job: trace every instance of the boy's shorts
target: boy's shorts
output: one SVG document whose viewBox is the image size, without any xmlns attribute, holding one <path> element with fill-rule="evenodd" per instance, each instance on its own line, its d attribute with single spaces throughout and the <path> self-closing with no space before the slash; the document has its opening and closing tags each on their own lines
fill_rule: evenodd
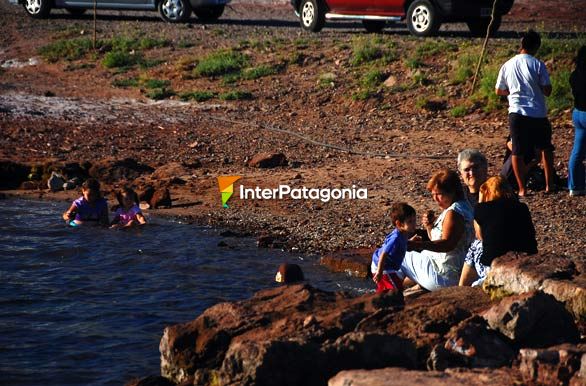
<svg viewBox="0 0 586 386">
<path fill-rule="evenodd" d="M 547 118 L 535 118 L 529 117 L 516 113 L 509 113 L 509 124 L 512 143 L 512 154 L 518 156 L 525 155 L 531 152 L 535 148 L 541 150 L 548 150 L 553 151 L 554 147 L 551 141 L 552 135 L 552 130 L 550 122 Z"/>
<path fill-rule="evenodd" d="M 390 292 L 391 291 L 403 291 L 403 278 L 401 272 L 390 272 L 388 273 L 383 273 L 381 278 L 377 284 L 376 292 L 377 294 Z"/>
</svg>

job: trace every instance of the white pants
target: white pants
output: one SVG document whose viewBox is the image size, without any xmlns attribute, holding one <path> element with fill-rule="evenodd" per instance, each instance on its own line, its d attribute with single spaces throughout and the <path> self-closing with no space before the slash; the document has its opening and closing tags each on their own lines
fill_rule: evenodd
<svg viewBox="0 0 586 386">
<path fill-rule="evenodd" d="M 420 252 L 412 251 L 407 252 L 404 259 L 401 267 L 401 271 L 412 280 L 416 282 L 424 288 L 430 291 L 434 291 L 444 287 L 457 286 L 459 278 L 452 278 L 444 277 L 437 273 L 430 256 L 428 255 L 429 251 L 425 251 Z"/>
</svg>

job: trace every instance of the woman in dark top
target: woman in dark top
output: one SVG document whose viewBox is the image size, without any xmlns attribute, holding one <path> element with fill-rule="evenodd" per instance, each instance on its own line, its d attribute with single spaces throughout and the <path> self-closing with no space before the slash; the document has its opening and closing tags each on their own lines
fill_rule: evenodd
<svg viewBox="0 0 586 386">
<path fill-rule="evenodd" d="M 570 158 L 569 165 L 568 187 L 570 196 L 581 196 L 586 194 L 585 170 L 584 161 L 586 154 L 586 46 L 582 46 L 579 51 L 576 60 L 576 67 L 570 77 L 570 83 L 574 99 L 574 108 L 572 116 L 575 129 L 575 134 L 574 143 Z"/>
<path fill-rule="evenodd" d="M 530 254 L 537 253 L 537 243 L 535 237 L 535 231 L 528 207 L 519 201 L 507 181 L 500 176 L 490 178 L 479 188 L 479 203 L 475 210 L 474 223 L 477 239 L 472 245 L 466 257 L 460 280 L 459 285 L 480 285 L 486 276 L 494 259 L 510 251 L 522 252 Z"/>
</svg>

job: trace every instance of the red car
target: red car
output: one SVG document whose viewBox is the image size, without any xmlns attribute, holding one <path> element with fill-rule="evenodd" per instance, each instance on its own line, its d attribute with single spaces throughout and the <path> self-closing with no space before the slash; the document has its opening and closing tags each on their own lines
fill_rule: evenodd
<svg viewBox="0 0 586 386">
<path fill-rule="evenodd" d="M 491 17 L 493 0 L 290 0 L 300 20 L 302 28 L 316 33 L 323 28 L 326 20 L 361 20 L 367 31 L 372 32 L 380 32 L 385 26 L 387 21 L 395 22 L 405 20 L 411 34 L 418 36 L 430 36 L 436 33 L 443 22 L 466 22 L 473 35 L 480 36 L 486 34 Z M 510 11 L 515 0 L 497 0 L 495 16 L 491 30 L 491 34 L 495 33 L 500 26 L 502 16 Z"/>
</svg>

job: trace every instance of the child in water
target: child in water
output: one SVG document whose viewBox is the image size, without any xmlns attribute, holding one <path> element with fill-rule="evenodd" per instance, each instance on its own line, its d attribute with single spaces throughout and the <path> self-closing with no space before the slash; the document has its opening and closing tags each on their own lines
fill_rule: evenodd
<svg viewBox="0 0 586 386">
<path fill-rule="evenodd" d="M 128 187 L 125 187 L 116 195 L 119 203 L 119 207 L 116 211 L 111 226 L 112 228 L 123 227 L 128 227 L 134 224 L 138 224 L 142 225 L 146 223 L 146 220 L 137 203 L 138 202 L 137 195 L 134 190 Z"/>
<path fill-rule="evenodd" d="M 109 225 L 107 200 L 101 196 L 100 187 L 100 183 L 95 179 L 91 178 L 82 183 L 82 196 L 74 201 L 68 210 L 62 214 L 63 219 L 71 226 L 78 226 L 87 223 L 91 223 L 105 225 Z"/>
<path fill-rule="evenodd" d="M 416 226 L 416 212 L 414 208 L 405 203 L 396 203 L 392 205 L 390 214 L 392 222 L 395 228 L 391 233 L 387 235 L 382 246 L 373 253 L 371 267 L 371 271 L 373 275 L 373 279 L 377 285 L 376 293 L 385 293 L 391 291 L 403 291 L 403 275 L 400 270 L 407 248 L 407 242 L 410 237 L 414 235 Z"/>
</svg>

